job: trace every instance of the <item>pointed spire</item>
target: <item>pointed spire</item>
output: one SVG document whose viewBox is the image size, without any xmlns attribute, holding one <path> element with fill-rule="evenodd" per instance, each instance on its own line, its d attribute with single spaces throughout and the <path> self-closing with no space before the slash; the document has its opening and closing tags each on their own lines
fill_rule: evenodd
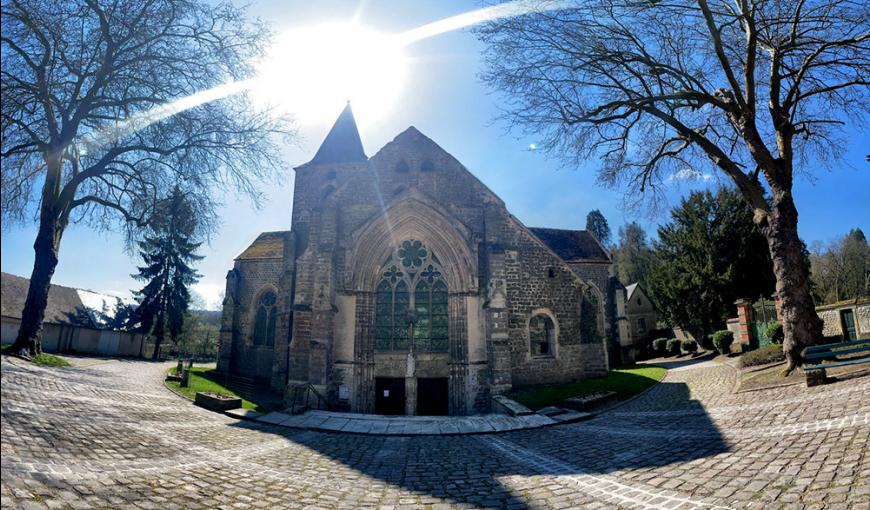
<svg viewBox="0 0 870 510">
<path fill-rule="evenodd" d="M 360 162 L 368 159 L 364 152 L 357 126 L 351 108 L 349 100 L 324 140 L 316 154 L 309 164 Z"/>
</svg>

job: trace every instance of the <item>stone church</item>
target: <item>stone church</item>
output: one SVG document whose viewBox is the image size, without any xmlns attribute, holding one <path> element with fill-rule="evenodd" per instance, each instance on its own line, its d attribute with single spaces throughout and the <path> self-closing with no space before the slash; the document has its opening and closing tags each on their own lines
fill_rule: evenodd
<svg viewBox="0 0 870 510">
<path fill-rule="evenodd" d="M 290 388 L 310 385 L 329 402 L 330 409 L 366 413 L 422 415 L 465 415 L 492 411 L 492 397 L 516 387 L 602 376 L 608 371 L 608 346 L 612 338 L 612 260 L 607 252 L 589 232 L 526 227 L 506 209 L 505 203 L 452 156 L 412 126 L 370 157 L 366 156 L 349 104 L 342 112 L 312 160 L 296 168 L 291 230 L 263 233 L 237 257 L 227 277 L 218 362 L 220 372 L 260 381 L 287 395 Z"/>
</svg>

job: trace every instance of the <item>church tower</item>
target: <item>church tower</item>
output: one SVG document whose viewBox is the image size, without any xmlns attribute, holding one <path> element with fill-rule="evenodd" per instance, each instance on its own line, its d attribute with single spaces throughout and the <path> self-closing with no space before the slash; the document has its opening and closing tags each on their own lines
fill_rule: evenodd
<svg viewBox="0 0 870 510">
<path fill-rule="evenodd" d="M 326 393 L 335 392 L 335 385 L 328 385 L 335 377 L 329 373 L 333 363 L 334 322 L 336 309 L 336 291 L 339 287 L 336 272 L 339 250 L 339 225 L 338 208 L 330 196 L 351 177 L 367 169 L 368 162 L 349 101 L 330 130 L 312 160 L 296 168 L 292 218 L 292 229 L 294 244 L 294 260 L 286 265 L 294 275 L 288 320 L 292 326 L 289 343 L 287 380 L 290 386 L 297 384 L 309 384 Z"/>
</svg>

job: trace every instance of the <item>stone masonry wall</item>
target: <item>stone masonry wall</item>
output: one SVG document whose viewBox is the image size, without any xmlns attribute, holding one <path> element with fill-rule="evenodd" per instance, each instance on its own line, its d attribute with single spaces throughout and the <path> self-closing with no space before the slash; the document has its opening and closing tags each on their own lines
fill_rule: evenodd
<svg viewBox="0 0 870 510">
<path fill-rule="evenodd" d="M 830 307 L 828 306 L 817 308 L 817 312 L 820 318 L 823 322 L 823 335 L 826 337 L 843 337 L 843 330 L 841 316 L 841 311 L 851 309 L 854 315 L 857 334 L 858 338 L 866 338 L 870 337 L 870 302 L 857 304 L 853 303 Z"/>
<path fill-rule="evenodd" d="M 243 260 L 238 263 L 239 274 L 236 328 L 233 335 L 233 358 L 230 363 L 231 371 L 237 375 L 269 381 L 272 376 L 273 348 L 268 346 L 254 346 L 252 340 L 253 324 L 256 302 L 262 292 L 268 289 L 274 291 L 280 298 L 279 285 L 283 270 L 281 259 L 264 259 L 262 260 Z M 276 336 L 276 342 L 281 341 Z"/>
</svg>

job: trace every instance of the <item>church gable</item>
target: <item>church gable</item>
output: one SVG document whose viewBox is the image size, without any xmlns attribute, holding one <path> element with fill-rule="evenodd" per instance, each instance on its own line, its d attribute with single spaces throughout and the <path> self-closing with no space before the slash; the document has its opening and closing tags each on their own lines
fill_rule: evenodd
<svg viewBox="0 0 870 510">
<path fill-rule="evenodd" d="M 473 204 L 478 206 L 484 203 L 492 203 L 504 206 L 503 202 L 453 156 L 429 138 L 412 126 L 400 134 L 376 153 L 371 159 L 371 163 L 383 183 L 385 196 L 399 195 L 403 190 L 398 186 L 415 187 L 444 205 L 460 206 Z"/>
</svg>

